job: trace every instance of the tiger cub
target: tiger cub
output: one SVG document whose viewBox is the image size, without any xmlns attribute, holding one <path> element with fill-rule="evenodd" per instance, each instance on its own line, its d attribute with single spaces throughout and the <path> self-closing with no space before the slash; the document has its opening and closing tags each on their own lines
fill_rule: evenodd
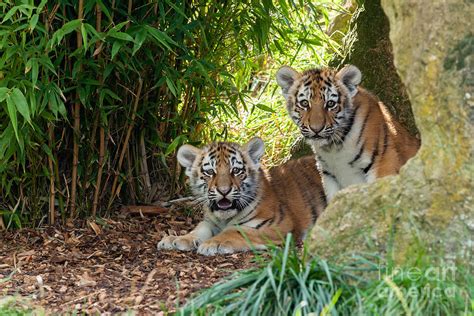
<svg viewBox="0 0 474 316">
<path fill-rule="evenodd" d="M 409 134 L 407 130 L 392 118 L 384 104 L 368 91 L 359 86 L 361 79 L 361 72 L 356 66 L 348 65 L 338 72 L 333 69 L 311 69 L 300 73 L 287 66 L 282 67 L 277 73 L 277 81 L 286 100 L 286 106 L 290 116 L 300 129 L 301 133 L 312 147 L 315 153 L 328 201 L 332 199 L 336 192 L 352 184 L 372 182 L 377 178 L 398 173 L 399 169 L 410 158 L 415 155 L 420 145 L 420 141 Z"/>
<path fill-rule="evenodd" d="M 326 206 L 326 201 L 319 173 L 311 156 L 291 161 L 266 171 L 260 167 L 260 160 L 264 152 L 264 142 L 259 138 L 255 137 L 242 146 L 236 143 L 224 142 L 213 143 L 200 149 L 189 145 L 184 145 L 178 149 L 177 158 L 190 180 L 191 189 L 197 201 L 202 204 L 204 211 L 204 219 L 188 234 L 181 236 L 166 236 L 158 244 L 158 249 L 176 249 L 186 251 L 197 249 L 198 253 L 205 255 L 226 254 L 252 249 L 264 249 L 268 242 L 278 244 L 282 242 L 286 234 L 291 232 L 298 241 L 302 239 Z"/>
</svg>

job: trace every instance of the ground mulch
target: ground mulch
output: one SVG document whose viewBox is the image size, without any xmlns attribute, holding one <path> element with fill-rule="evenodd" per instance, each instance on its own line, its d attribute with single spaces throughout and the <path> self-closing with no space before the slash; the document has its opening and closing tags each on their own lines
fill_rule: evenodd
<svg viewBox="0 0 474 316">
<path fill-rule="evenodd" d="M 0 232 L 0 297 L 13 295 L 20 299 L 27 298 L 31 304 L 42 307 L 49 313 L 79 312 L 89 314 L 106 314 L 129 311 L 135 311 L 141 314 L 161 314 L 167 311 L 172 311 L 194 293 L 209 286 L 237 270 L 253 266 L 252 255 L 248 253 L 223 256 L 207 257 L 196 254 L 172 251 L 157 251 L 156 244 L 166 234 L 182 234 L 192 229 L 197 223 L 197 219 L 193 219 L 181 212 L 174 211 L 168 213 L 149 215 L 139 215 L 123 214 L 110 219 L 103 219 L 98 224 L 89 222 L 61 227 L 47 227 L 39 229 L 24 229 L 17 231 Z"/>
</svg>

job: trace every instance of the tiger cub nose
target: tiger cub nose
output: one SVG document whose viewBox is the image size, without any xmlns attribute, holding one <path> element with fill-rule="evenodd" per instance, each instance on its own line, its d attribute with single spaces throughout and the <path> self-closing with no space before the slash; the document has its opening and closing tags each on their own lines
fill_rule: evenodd
<svg viewBox="0 0 474 316">
<path fill-rule="evenodd" d="M 323 125 L 322 127 L 316 126 L 312 126 L 310 125 L 309 127 L 311 131 L 315 133 L 317 135 L 323 130 L 324 130 L 325 127 Z"/>
<path fill-rule="evenodd" d="M 231 190 L 232 189 L 228 186 L 220 186 L 222 187 L 217 187 L 217 191 L 223 196 L 227 195 Z"/>
</svg>

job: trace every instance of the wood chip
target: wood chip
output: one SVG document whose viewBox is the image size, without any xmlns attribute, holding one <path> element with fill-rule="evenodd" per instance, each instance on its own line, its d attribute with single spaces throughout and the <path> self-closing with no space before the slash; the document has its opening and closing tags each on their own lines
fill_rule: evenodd
<svg viewBox="0 0 474 316">
<path fill-rule="evenodd" d="M 192 252 L 157 251 L 156 246 L 164 233 L 178 234 L 193 229 L 199 221 L 198 213 L 194 219 L 179 211 L 171 211 L 141 218 L 139 214 L 125 213 L 111 219 L 104 219 L 106 226 L 97 225 L 96 229 L 88 222 L 70 223 L 64 227 L 44 227 L 39 230 L 25 229 L 17 231 L 0 231 L 0 279 L 12 278 L 1 284 L 1 295 L 14 295 L 18 297 L 37 297 L 35 303 L 39 304 L 46 310 L 45 314 L 70 314 L 76 307 L 79 314 L 119 314 L 128 313 L 162 315 L 173 312 L 178 301 L 182 305 L 188 297 L 197 291 L 210 286 L 235 270 L 250 267 L 251 254 L 235 254 L 228 256 L 205 257 Z M 41 283 L 37 280 L 36 276 L 41 276 Z"/>
</svg>

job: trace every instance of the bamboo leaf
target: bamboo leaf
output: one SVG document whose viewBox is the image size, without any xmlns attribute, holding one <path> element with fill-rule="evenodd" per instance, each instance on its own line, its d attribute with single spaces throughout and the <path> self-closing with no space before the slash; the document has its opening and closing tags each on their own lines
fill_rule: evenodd
<svg viewBox="0 0 474 316">
<path fill-rule="evenodd" d="M 167 77 L 166 78 L 166 82 L 169 89 L 176 98 L 178 96 L 176 87 L 174 83 Z"/>
<path fill-rule="evenodd" d="M 44 144 L 41 146 L 43 150 L 48 156 L 48 157 L 52 159 L 53 162 L 54 160 L 54 158 L 51 148 L 45 144 Z"/>
<path fill-rule="evenodd" d="M 4 17 L 2 21 L 2 24 L 6 22 L 6 21 L 11 19 L 14 14 L 19 10 L 19 6 L 15 6 L 11 9 L 10 9 Z"/>
<path fill-rule="evenodd" d="M 33 31 L 36 27 L 39 17 L 39 15 L 38 14 L 34 14 L 31 19 L 29 23 L 30 31 Z"/>
<path fill-rule="evenodd" d="M 146 28 L 146 29 L 150 35 L 151 34 L 153 38 L 154 38 L 161 44 L 166 48 L 171 51 L 172 51 L 172 49 L 169 44 L 168 42 L 170 41 L 171 43 L 176 44 L 176 43 L 169 38 L 166 34 L 152 27 L 147 25 Z"/>
<path fill-rule="evenodd" d="M 103 89 L 102 91 L 106 94 L 110 96 L 114 99 L 118 101 L 122 101 L 122 99 L 116 94 L 109 89 Z"/>
<path fill-rule="evenodd" d="M 7 127 L 1 135 L 0 133 L 0 161 L 4 160 L 10 158 L 6 156 L 7 149 L 14 147 L 15 140 L 15 136 L 14 129 L 11 127 L 13 126 L 10 121 Z"/>
<path fill-rule="evenodd" d="M 47 4 L 48 0 L 42 0 L 38 7 L 36 8 L 37 14 L 41 13 L 45 5 Z"/>
<path fill-rule="evenodd" d="M 37 82 L 38 77 L 39 69 L 38 61 L 36 59 L 32 59 L 32 73 L 31 75 L 32 85 L 35 86 Z"/>
<path fill-rule="evenodd" d="M 77 19 L 69 22 L 65 23 L 63 27 L 62 27 L 57 31 L 61 31 L 66 35 L 72 32 L 77 30 L 80 25 L 82 25 L 82 21 L 78 19 Z"/>
<path fill-rule="evenodd" d="M 123 42 L 117 41 L 115 41 L 112 46 L 111 57 L 111 59 L 114 59 L 114 57 L 118 52 L 123 45 Z"/>
<path fill-rule="evenodd" d="M 84 47 L 87 48 L 88 42 L 87 38 L 87 34 L 84 23 L 81 23 L 80 29 L 81 27 L 81 33 Z"/>
<path fill-rule="evenodd" d="M 272 113 L 276 113 L 275 110 L 274 110 L 270 107 L 264 104 L 260 103 L 254 105 L 256 106 L 256 107 L 264 111 Z"/>
<path fill-rule="evenodd" d="M 170 143 L 165 152 L 165 156 L 167 156 L 176 150 L 176 149 L 183 141 L 185 137 L 184 135 L 181 135 L 177 137 Z"/>
<path fill-rule="evenodd" d="M 124 21 L 114 26 L 111 30 L 111 31 L 115 31 L 118 32 L 126 25 L 131 21 L 127 20 L 125 21 Z"/>
<path fill-rule="evenodd" d="M 110 32 L 109 31 L 108 36 L 118 39 L 132 42 L 134 41 L 133 36 L 132 38 L 129 34 L 122 32 L 117 32 L 113 31 L 115 32 Z"/>
<path fill-rule="evenodd" d="M 9 89 L 5 87 L 0 87 L 0 102 L 4 101 L 5 100 L 10 89 Z"/>
<path fill-rule="evenodd" d="M 31 123 L 30 113 L 30 109 L 29 108 L 28 103 L 23 93 L 18 88 L 14 88 L 11 93 L 7 99 L 7 103 L 9 102 L 15 106 L 19 113 L 24 117 L 27 122 Z"/>
<path fill-rule="evenodd" d="M 137 32 L 134 42 L 135 43 L 133 48 L 132 55 L 136 55 L 135 54 L 141 47 L 146 39 L 147 35 L 147 31 L 144 27 Z"/>
<path fill-rule="evenodd" d="M 82 23 L 82 21 L 78 19 L 74 20 L 73 20 L 66 23 L 52 35 L 51 39 L 49 42 L 48 46 L 51 48 L 60 43 L 64 37 L 66 35 L 78 29 Z"/>
<path fill-rule="evenodd" d="M 14 130 L 15 136 L 18 142 L 20 141 L 19 138 L 18 129 L 17 110 L 14 103 L 13 102 L 9 96 L 8 95 L 6 99 L 7 103 L 7 108 L 8 116 L 10 117 L 10 121 L 12 125 Z"/>
<path fill-rule="evenodd" d="M 170 0 L 166 0 L 166 3 L 170 6 L 178 13 L 186 19 L 188 19 L 188 18 L 184 12 L 184 11 L 171 1 Z"/>
<path fill-rule="evenodd" d="M 318 46 L 322 45 L 322 42 L 320 38 L 316 38 L 317 37 L 313 38 L 299 38 L 300 41 L 304 43 L 310 44 Z"/>
<path fill-rule="evenodd" d="M 102 41 L 105 39 L 106 35 L 105 33 L 99 32 L 91 25 L 87 23 L 83 23 L 85 29 L 89 34 L 89 35 L 91 38 L 90 42 L 94 43 L 97 41 Z"/>
<path fill-rule="evenodd" d="M 98 3 L 100 7 L 102 12 L 105 14 L 108 19 L 112 21 L 112 17 L 106 5 L 105 6 L 102 0 L 98 0 L 97 3 Z"/>
</svg>

